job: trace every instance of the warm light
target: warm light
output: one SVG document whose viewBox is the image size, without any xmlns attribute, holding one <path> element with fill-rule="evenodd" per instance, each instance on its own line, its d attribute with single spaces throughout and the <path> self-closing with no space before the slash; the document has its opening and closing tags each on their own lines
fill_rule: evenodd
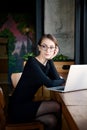
<svg viewBox="0 0 87 130">
<path fill-rule="evenodd" d="M 31 30 L 27 27 L 25 29 L 26 34 L 27 33 Z"/>
<path fill-rule="evenodd" d="M 30 31 L 30 28 L 26 27 L 24 28 L 23 29 L 23 33 L 26 34 Z"/>
</svg>

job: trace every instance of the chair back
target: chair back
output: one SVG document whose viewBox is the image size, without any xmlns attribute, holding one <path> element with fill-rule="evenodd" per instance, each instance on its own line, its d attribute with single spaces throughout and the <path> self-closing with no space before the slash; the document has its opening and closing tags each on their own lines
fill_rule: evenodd
<svg viewBox="0 0 87 130">
<path fill-rule="evenodd" d="M 11 79 L 13 87 L 16 88 L 16 86 L 22 74 L 22 72 L 17 72 L 19 73 L 12 73 L 11 75 Z"/>
<path fill-rule="evenodd" d="M 0 89 L 0 105 L 3 109 L 5 106 L 5 101 L 3 92 L 1 86 Z"/>
<path fill-rule="evenodd" d="M 0 90 L 0 130 L 5 130 L 5 125 L 6 121 L 4 109 L 5 107 L 5 102 L 4 95 L 1 87 Z"/>
</svg>

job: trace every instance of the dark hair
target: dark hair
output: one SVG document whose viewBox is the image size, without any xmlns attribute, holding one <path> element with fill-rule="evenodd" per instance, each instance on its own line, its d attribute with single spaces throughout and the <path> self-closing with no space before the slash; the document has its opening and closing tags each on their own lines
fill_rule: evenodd
<svg viewBox="0 0 87 130">
<path fill-rule="evenodd" d="M 57 40 L 53 35 L 49 34 L 44 34 L 41 38 L 38 43 L 38 45 L 41 45 L 42 40 L 46 38 L 47 38 L 54 42 L 55 45 L 58 46 L 58 41 Z"/>
</svg>

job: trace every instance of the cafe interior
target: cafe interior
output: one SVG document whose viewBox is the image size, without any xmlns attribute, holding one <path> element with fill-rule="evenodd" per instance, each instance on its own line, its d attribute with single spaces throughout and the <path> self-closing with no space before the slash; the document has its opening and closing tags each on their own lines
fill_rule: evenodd
<svg viewBox="0 0 87 130">
<path fill-rule="evenodd" d="M 68 74 L 70 66 L 80 64 L 82 65 L 87 64 L 87 1 L 85 0 L 35 0 L 23 1 L 25 0 L 19 1 L 15 0 L 10 2 L 6 1 L 1 2 L 0 13 L 0 130 L 44 130 L 44 125 L 40 122 L 34 122 L 15 124 L 7 119 L 7 110 L 8 106 L 9 98 L 14 90 L 21 76 L 24 67 L 27 61 L 27 56 L 37 54 L 37 50 L 35 48 L 40 38 L 43 34 L 47 34 L 49 33 L 54 35 L 59 41 L 60 51 L 58 55 L 54 60 L 54 64 L 59 74 L 66 79 L 67 79 Z M 45 89 L 47 88 L 43 84 L 37 92 L 34 99 L 35 101 L 44 100 L 56 100 L 62 104 L 62 130 L 87 130 L 87 90 L 75 91 L 76 92 L 63 93 L 55 92 Z M 15 36 L 17 40 L 15 42 Z"/>
</svg>

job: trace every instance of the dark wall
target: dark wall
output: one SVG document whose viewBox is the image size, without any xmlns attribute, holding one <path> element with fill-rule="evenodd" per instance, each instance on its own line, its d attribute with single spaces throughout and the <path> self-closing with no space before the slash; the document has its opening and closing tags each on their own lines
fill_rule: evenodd
<svg viewBox="0 0 87 130">
<path fill-rule="evenodd" d="M 84 1 L 80 0 L 76 0 L 76 4 L 75 7 L 76 5 L 75 12 L 75 60 L 76 64 L 87 64 L 87 0 L 82 0 Z"/>
</svg>

